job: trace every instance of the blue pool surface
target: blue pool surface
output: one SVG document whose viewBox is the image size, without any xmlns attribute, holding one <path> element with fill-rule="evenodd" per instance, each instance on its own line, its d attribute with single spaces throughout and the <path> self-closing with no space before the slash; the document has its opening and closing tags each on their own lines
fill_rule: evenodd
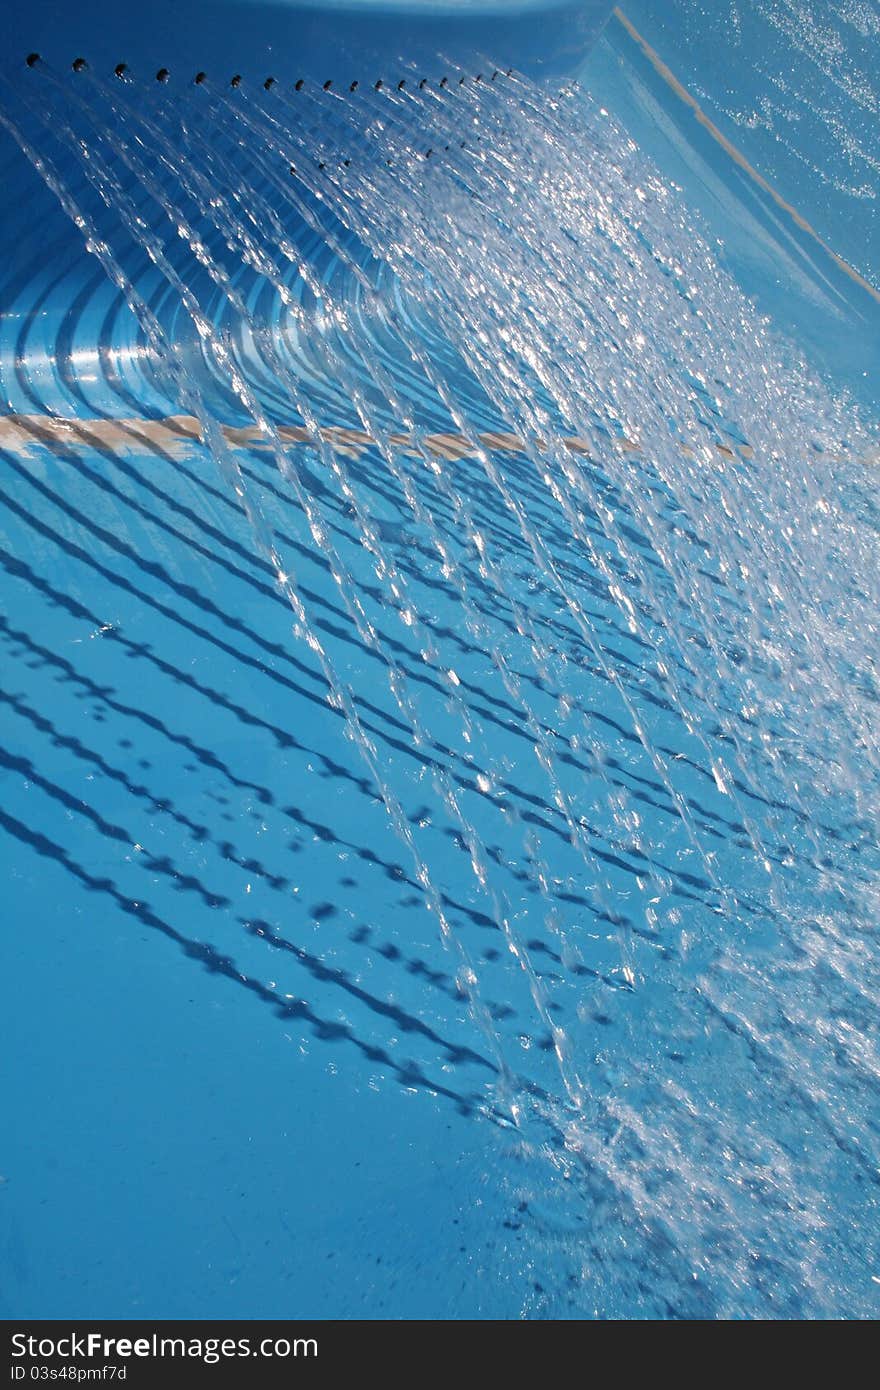
<svg viewBox="0 0 880 1390">
<path fill-rule="evenodd" d="M 637 427 L 658 428 L 669 402 L 595 360 L 633 470 L 574 453 L 588 478 L 590 506 L 566 512 L 534 464 L 550 436 L 580 437 L 565 419 L 565 371 L 498 406 L 508 358 L 455 337 L 457 305 L 377 249 L 396 225 L 380 210 L 373 251 L 343 223 L 346 205 L 311 201 L 348 261 L 305 222 L 296 232 L 308 271 L 349 309 L 310 341 L 250 268 L 233 277 L 250 312 L 276 315 L 284 359 L 332 441 L 316 448 L 253 337 L 223 312 L 217 287 L 195 267 L 192 284 L 226 334 L 218 339 L 289 442 L 299 494 L 251 429 L 235 388 L 206 368 L 194 327 L 142 249 L 119 260 L 178 349 L 177 366 L 160 363 L 95 255 L 85 284 L 66 237 L 40 247 L 33 232 L 55 200 L 36 180 L 32 202 L 7 211 L 21 232 L 20 255 L 0 318 L 2 748 L 4 1137 L 0 1146 L 0 1314 L 8 1318 L 313 1318 L 874 1317 L 880 1310 L 880 1119 L 877 1046 L 878 797 L 875 576 L 880 263 L 869 194 L 879 148 L 861 102 L 845 189 L 828 181 L 841 89 L 822 91 L 826 120 L 807 130 L 802 97 L 786 108 L 777 54 L 751 65 L 758 11 L 774 10 L 781 44 L 794 5 L 728 6 L 735 43 L 705 20 L 706 7 L 631 1 L 589 58 L 580 79 L 596 130 L 609 118 L 623 199 L 658 180 L 674 190 L 668 221 L 630 221 L 632 266 L 663 262 L 684 207 L 733 290 L 710 300 L 795 342 L 835 406 L 779 405 L 806 424 L 786 468 L 800 542 L 757 544 L 750 563 L 768 586 L 751 607 L 747 547 L 764 533 L 751 468 L 750 428 L 724 414 L 719 380 L 686 378 L 693 413 L 745 514 L 723 518 L 724 479 L 690 505 L 676 491 L 681 448 L 653 472 Z M 795 221 L 684 103 L 650 55 L 660 55 L 724 135 L 802 217 Z M 841 575 L 811 572 L 828 508 L 802 461 L 812 449 L 840 528 Z M 859 36 L 877 50 L 877 5 L 831 7 L 866 72 Z M 192 425 L 193 399 L 224 423 L 226 477 Z M 754 365 L 722 351 L 719 309 L 704 329 L 731 380 Z M 825 440 L 844 420 L 858 464 L 829 462 Z M 694 270 L 669 254 L 662 271 L 687 299 Z M 327 687 L 329 666 L 356 714 L 362 746 Z M 111 226 L 83 175 L 70 175 L 71 194 Z M 818 622 L 840 684 L 814 670 Z M 363 420 L 397 439 L 395 474 Z M 305 635 L 283 587 L 289 574 L 311 617 Z M 599 266 L 625 253 L 611 232 L 591 253 Z M 766 496 L 768 535 L 783 516 L 783 485 Z M 413 339 L 432 365 L 431 389 L 402 344 Z M 497 285 L 517 287 L 518 250 L 499 265 Z M 352 386 L 365 356 L 376 370 L 362 403 Z M 791 82 L 810 83 L 812 55 L 797 49 Z M 175 399 L 174 371 L 197 383 L 188 406 Z M 400 384 L 399 410 L 377 399 L 384 379 Z M 170 238 L 173 266 L 189 264 L 183 235 Z M 799 137 L 777 141 L 780 103 Z M 769 585 L 805 579 L 795 603 Z M 309 315 L 318 300 L 287 267 Z M 496 469 L 519 512 L 486 480 Z"/>
</svg>

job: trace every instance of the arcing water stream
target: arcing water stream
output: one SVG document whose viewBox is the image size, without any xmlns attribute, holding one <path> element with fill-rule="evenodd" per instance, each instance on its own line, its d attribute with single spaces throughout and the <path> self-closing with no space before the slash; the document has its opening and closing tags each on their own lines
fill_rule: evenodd
<svg viewBox="0 0 880 1390">
<path fill-rule="evenodd" d="M 746 299 L 671 188 L 612 117 L 575 87 L 551 96 L 513 73 L 337 91 L 151 84 L 37 67 L 3 90 L 0 120 L 82 231 L 87 248 L 125 298 L 139 328 L 138 368 L 177 423 L 149 422 L 210 452 L 293 616 L 290 646 L 274 662 L 308 661 L 399 841 L 405 875 L 432 914 L 469 1013 L 471 1042 L 490 1062 L 479 1108 L 516 1135 L 506 1181 L 525 1184 L 548 1240 L 564 1243 L 597 1304 L 596 1268 L 613 1268 L 605 1312 L 662 1296 L 671 1311 L 709 1314 L 865 1312 L 876 1295 L 880 1059 L 876 1049 L 880 733 L 876 663 L 880 592 L 873 436 L 850 400 L 834 393 Z M 7 417 L 4 443 L 13 457 L 32 448 L 26 416 Z M 299 577 L 298 554 L 315 556 L 327 581 L 318 597 Z"/>
</svg>

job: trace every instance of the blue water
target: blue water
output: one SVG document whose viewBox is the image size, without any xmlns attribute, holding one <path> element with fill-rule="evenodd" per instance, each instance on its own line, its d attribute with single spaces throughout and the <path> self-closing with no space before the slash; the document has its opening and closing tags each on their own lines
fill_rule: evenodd
<svg viewBox="0 0 880 1390">
<path fill-rule="evenodd" d="M 199 146 L 200 93 L 139 95 L 54 82 L 14 108 L 15 129 L 52 184 L 19 209 L 25 248 L 2 321 L 3 827 L 7 855 L 3 1010 L 8 1124 L 0 1157 L 0 1308 L 7 1317 L 872 1317 L 880 1306 L 878 1055 L 877 420 L 877 258 L 851 191 L 790 170 L 745 123 L 742 149 L 868 286 L 805 234 L 698 123 L 617 20 L 581 78 L 551 112 L 528 83 L 430 108 L 431 156 L 423 149 L 423 109 L 304 101 L 297 124 L 261 94 L 210 116 L 227 140 Z M 26 238 L 57 192 L 82 214 L 94 275 Z M 692 90 L 702 57 L 635 4 L 626 13 Z M 288 195 L 268 157 L 236 203 L 232 131 L 253 151 L 282 151 L 297 172 Z M 730 100 L 706 70 L 699 100 L 719 123 Z M 192 214 L 207 186 L 227 190 L 213 224 Z M 201 340 L 175 275 L 213 327 Z M 810 169 L 836 158 L 809 136 Z M 205 448 L 198 421 L 224 427 Z"/>
</svg>

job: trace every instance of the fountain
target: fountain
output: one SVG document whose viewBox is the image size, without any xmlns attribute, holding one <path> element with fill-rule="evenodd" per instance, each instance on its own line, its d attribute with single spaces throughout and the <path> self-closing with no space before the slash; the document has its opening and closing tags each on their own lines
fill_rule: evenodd
<svg viewBox="0 0 880 1390">
<path fill-rule="evenodd" d="M 573 80 L 608 13 L 605 4 L 439 7 L 194 4 L 110 17 L 98 0 L 70 22 L 49 2 L 16 19 L 0 77 L 0 125 L 7 182 L 0 331 L 7 663 L 4 830 L 24 860 L 16 923 L 44 913 L 32 961 L 116 982 L 142 957 L 149 1017 L 160 1007 L 180 1050 L 244 1067 L 267 1107 L 312 1117 L 306 1130 L 343 1135 L 347 1103 L 361 1116 L 360 1157 L 390 1149 L 398 1187 L 420 1190 L 407 1144 L 441 1154 L 444 1124 L 492 1192 L 507 1279 L 529 1283 L 534 1315 L 764 1316 L 868 1313 L 876 1302 L 862 1243 L 876 1256 L 876 1223 L 856 1237 L 879 1177 L 876 1046 L 879 756 L 875 641 L 880 610 L 870 418 L 746 297 L 684 200 L 610 112 Z M 67 893 L 98 962 L 65 961 Z M 282 1188 L 288 1131 L 262 1151 Z M 96 1006 L 109 1023 L 126 1012 L 118 995 Z M 420 1108 L 400 1140 L 399 1097 Z M 243 1057 L 254 1047 L 265 1060 L 258 1084 Z M 312 1183 L 316 1136 L 297 1161 Z"/>
</svg>

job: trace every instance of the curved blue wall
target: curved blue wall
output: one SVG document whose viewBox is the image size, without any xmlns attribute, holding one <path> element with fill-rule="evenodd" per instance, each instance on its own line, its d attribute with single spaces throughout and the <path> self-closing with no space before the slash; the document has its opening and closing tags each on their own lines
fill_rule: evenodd
<svg viewBox="0 0 880 1390">
<path fill-rule="evenodd" d="M 165 68 L 175 77 L 190 79 L 198 70 L 225 79 L 237 74 L 256 81 L 274 75 L 280 82 L 309 78 L 341 84 L 393 79 L 413 64 L 424 66 L 426 76 L 439 76 L 444 65 L 469 69 L 489 63 L 516 67 L 533 75 L 556 75 L 574 72 L 598 35 L 612 8 L 608 0 L 521 0 L 517 3 L 436 3 L 432 0 L 341 0 L 310 0 L 154 0 L 149 4 L 119 4 L 117 0 L 86 0 L 73 7 L 61 0 L 42 0 L 16 8 L 6 26 L 3 64 L 18 64 L 35 51 L 56 66 L 66 67 L 79 56 L 108 71 L 124 61 L 136 75 L 148 77 Z"/>
<path fill-rule="evenodd" d="M 494 66 L 548 79 L 576 73 L 612 10 L 609 0 L 520 0 L 514 3 L 417 0 L 161 0 L 132 5 L 113 0 L 36 0 L 16 7 L 7 20 L 0 63 L 1 101 L 10 100 L 14 119 L 16 94 L 23 83 L 27 100 L 38 100 L 47 69 L 75 85 L 79 80 L 71 65 L 83 59 L 98 76 L 109 76 L 124 63 L 128 80 L 155 88 L 157 73 L 173 88 L 190 86 L 196 74 L 207 74 L 208 83 L 226 86 L 234 76 L 246 85 L 273 78 L 284 88 L 301 81 L 333 85 L 335 91 L 395 82 L 417 70 L 434 82 L 449 72 L 491 78 Z M 46 355 L 50 363 L 57 353 L 56 331 L 81 289 L 94 280 L 96 265 L 84 252 L 82 238 L 5 129 L 0 124 L 0 170 L 4 191 L 0 231 L 0 352 L 18 353 L 13 344 L 20 324 L 38 316 L 45 327 Z M 101 324 L 89 320 L 97 342 Z"/>
</svg>

